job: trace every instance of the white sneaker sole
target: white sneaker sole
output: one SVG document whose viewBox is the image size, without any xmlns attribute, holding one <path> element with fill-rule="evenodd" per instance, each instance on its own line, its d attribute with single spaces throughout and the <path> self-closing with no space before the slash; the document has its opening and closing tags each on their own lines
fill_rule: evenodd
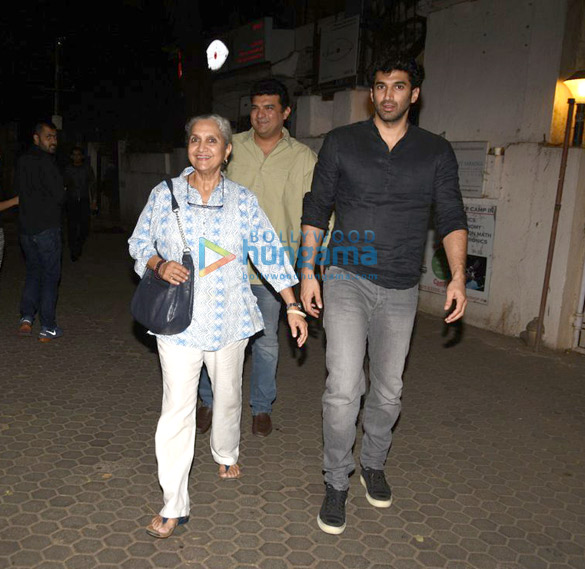
<svg viewBox="0 0 585 569">
<path fill-rule="evenodd" d="M 362 475 L 360 475 L 360 481 L 362 485 L 366 491 L 366 498 L 369 503 L 373 506 L 379 508 L 389 508 L 392 503 L 392 495 L 389 500 L 378 500 L 369 495 L 366 482 Z"/>
<path fill-rule="evenodd" d="M 321 519 L 319 515 L 317 519 L 319 528 L 324 532 L 331 535 L 338 535 L 344 532 L 346 528 L 346 524 L 340 527 L 327 525 Z"/>
</svg>

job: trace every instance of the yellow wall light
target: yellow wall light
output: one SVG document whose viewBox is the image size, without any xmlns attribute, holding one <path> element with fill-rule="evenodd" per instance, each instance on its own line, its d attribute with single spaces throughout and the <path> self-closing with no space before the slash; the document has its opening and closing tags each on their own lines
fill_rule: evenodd
<svg viewBox="0 0 585 569">
<path fill-rule="evenodd" d="M 567 79 L 564 83 L 570 91 L 577 104 L 581 104 L 585 103 L 585 70 L 581 70 L 576 72 Z"/>
</svg>

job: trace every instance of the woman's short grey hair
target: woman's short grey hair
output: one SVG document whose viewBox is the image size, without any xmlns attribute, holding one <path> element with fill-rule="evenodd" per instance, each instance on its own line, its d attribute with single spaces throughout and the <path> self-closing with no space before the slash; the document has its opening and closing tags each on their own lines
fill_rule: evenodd
<svg viewBox="0 0 585 569">
<path fill-rule="evenodd" d="M 193 126 L 198 122 L 202 120 L 212 120 L 216 123 L 226 146 L 232 142 L 232 131 L 230 123 L 226 118 L 216 114 L 207 114 L 203 115 L 199 115 L 192 118 L 185 124 L 186 139 L 186 143 L 188 146 L 189 139 Z"/>
</svg>

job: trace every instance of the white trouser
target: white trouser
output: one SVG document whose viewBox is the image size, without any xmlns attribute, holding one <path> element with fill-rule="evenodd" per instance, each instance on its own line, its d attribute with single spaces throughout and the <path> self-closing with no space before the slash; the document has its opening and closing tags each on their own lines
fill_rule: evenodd
<svg viewBox="0 0 585 569">
<path fill-rule="evenodd" d="M 194 454 L 196 402 L 201 367 L 204 362 L 210 377 L 214 397 L 213 416 L 210 443 L 213 458 L 218 464 L 232 465 L 237 462 L 239 451 L 241 408 L 241 385 L 245 348 L 249 339 L 237 341 L 217 351 L 207 351 L 169 344 L 159 339 L 157 343 L 163 376 L 163 394 L 162 409 L 156 432 L 155 441 L 159 480 L 164 496 L 164 506 L 159 514 L 164 517 L 173 518 L 189 515 L 188 477 Z"/>
</svg>

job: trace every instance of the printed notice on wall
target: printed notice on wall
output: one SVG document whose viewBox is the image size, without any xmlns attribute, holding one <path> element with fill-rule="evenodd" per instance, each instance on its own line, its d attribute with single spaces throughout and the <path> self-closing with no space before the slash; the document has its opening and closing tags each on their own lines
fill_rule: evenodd
<svg viewBox="0 0 585 569">
<path fill-rule="evenodd" d="M 357 66 L 359 47 L 358 43 L 360 28 L 359 16 L 328 22 L 321 30 L 321 40 L 319 68 L 319 83 L 355 76 L 357 72 Z"/>
<path fill-rule="evenodd" d="M 467 296 L 470 301 L 487 304 L 489 297 L 489 285 L 492 267 L 493 247 L 496 210 L 496 205 L 486 204 L 484 200 L 465 200 L 464 207 L 467 215 L 469 230 L 467 263 L 466 268 L 466 284 Z M 446 255 L 442 245 L 437 245 L 434 231 L 430 230 L 428 236 L 423 264 L 423 272 L 420 284 L 420 290 L 444 295 L 450 276 Z"/>
<path fill-rule="evenodd" d="M 451 142 L 458 163 L 460 187 L 463 197 L 475 198 L 479 198 L 483 196 L 484 176 L 486 165 L 489 142 L 481 141 L 477 142 L 473 141 L 467 142 Z"/>
</svg>

